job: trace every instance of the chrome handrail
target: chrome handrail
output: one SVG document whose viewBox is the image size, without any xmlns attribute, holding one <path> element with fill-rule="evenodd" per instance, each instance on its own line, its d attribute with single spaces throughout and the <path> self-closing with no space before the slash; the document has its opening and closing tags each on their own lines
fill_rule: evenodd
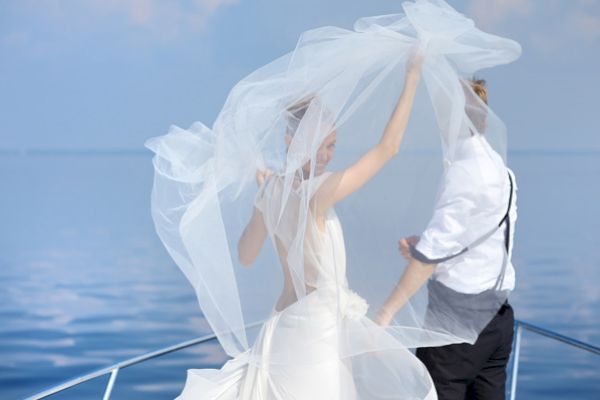
<svg viewBox="0 0 600 400">
<path fill-rule="evenodd" d="M 108 400 L 110 396 L 117 374 L 119 370 L 166 354 L 199 344 L 205 343 L 212 340 L 216 339 L 216 334 L 208 335 L 184 342 L 135 357 L 95 371 L 79 376 L 47 389 L 39 393 L 26 398 L 26 400 L 39 400 L 62 391 L 104 375 L 111 374 L 103 399 Z"/>
<path fill-rule="evenodd" d="M 37 400 L 42 399 L 59 392 L 73 387 L 96 378 L 110 373 L 110 377 L 102 400 L 109 400 L 118 372 L 122 369 L 161 356 L 193 346 L 211 341 L 217 338 L 216 334 L 211 334 L 187 341 L 125 360 L 112 365 L 80 376 L 69 380 L 26 398 L 25 400 Z M 263 320 L 246 325 L 245 329 L 250 329 L 263 325 Z"/>
<path fill-rule="evenodd" d="M 26 400 L 39 400 L 93 379 L 110 373 L 110 377 L 102 400 L 109 400 L 113 388 L 119 371 L 124 368 L 161 356 L 193 346 L 214 340 L 218 337 L 213 334 L 201 337 L 141 355 L 66 381 L 58 385 L 49 388 L 39 393 L 26 398 Z M 553 339 L 598 355 L 600 355 L 600 347 L 594 346 L 523 321 L 516 320 L 515 325 L 516 329 L 512 365 L 510 399 L 514 400 L 516 396 L 517 381 L 522 332 L 525 330 Z M 246 328 L 250 329 L 261 325 L 262 321 L 248 325 Z"/>
<path fill-rule="evenodd" d="M 516 329 L 514 343 L 514 351 L 512 363 L 511 385 L 510 394 L 510 400 L 515 400 L 516 398 L 517 380 L 520 354 L 521 340 L 523 329 L 569 345 L 595 354 L 600 356 L 600 347 L 595 346 L 560 334 L 520 320 L 515 320 L 515 325 Z"/>
<path fill-rule="evenodd" d="M 600 355 L 600 347 L 595 346 L 560 334 L 540 327 L 529 323 L 524 321 L 516 320 L 515 323 L 517 330 L 520 326 L 521 328 L 538 334 L 570 345 L 587 351 L 595 354 Z"/>
</svg>

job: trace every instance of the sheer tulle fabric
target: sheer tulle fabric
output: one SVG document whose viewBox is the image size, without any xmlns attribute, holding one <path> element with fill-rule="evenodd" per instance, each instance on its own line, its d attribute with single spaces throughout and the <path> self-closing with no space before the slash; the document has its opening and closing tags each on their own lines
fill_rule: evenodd
<svg viewBox="0 0 600 400">
<path fill-rule="evenodd" d="M 439 181 L 452 163 L 464 164 L 472 180 L 490 181 L 490 165 L 501 171 L 504 164 L 505 129 L 499 118 L 472 91 L 463 79 L 481 69 L 511 62 L 521 54 L 518 43 L 479 31 L 472 22 L 442 1 L 420 1 L 403 4 L 404 14 L 358 19 L 353 31 L 328 26 L 303 33 L 295 50 L 245 77 L 233 89 L 211 129 L 198 122 L 186 130 L 173 127 L 167 135 L 149 140 L 146 145 L 154 152 L 155 181 L 152 196 L 152 213 L 158 234 L 173 259 L 193 286 L 203 313 L 231 360 L 220 370 L 190 370 L 182 399 L 343 399 L 435 398 L 435 391 L 426 370 L 408 348 L 473 341 L 507 297 L 507 290 L 495 284 L 481 296 L 466 299 L 458 312 L 452 307 L 431 307 L 448 304 L 447 292 L 421 290 L 397 315 L 391 326 L 381 329 L 371 319 L 399 278 L 404 266 L 395 246 L 401 236 L 422 232 L 430 219 Z M 350 165 L 378 139 L 401 92 L 407 59 L 417 48 L 424 54 L 423 77 L 400 154 L 369 184 L 328 212 L 323 226 L 314 219 L 318 189 L 331 175 L 318 169 L 317 152 L 326 135 L 337 131 L 337 153 L 330 168 L 340 170 Z M 254 207 L 260 211 L 271 242 L 249 269 L 240 265 L 235 247 Z M 506 209 L 478 219 L 469 233 L 452 245 L 459 251 L 498 224 Z M 460 153 L 464 142 L 473 143 L 489 156 L 482 166 Z M 447 256 L 448 243 L 444 237 L 430 238 L 433 253 L 439 245 L 441 257 Z M 254 181 L 257 168 L 275 171 L 259 188 Z M 300 118 L 293 107 L 303 102 L 308 105 Z M 264 321 L 259 330 L 245 329 L 248 323 Z M 283 140 L 286 133 L 292 136 L 288 147 Z M 307 162 L 311 173 L 299 173 Z"/>
</svg>

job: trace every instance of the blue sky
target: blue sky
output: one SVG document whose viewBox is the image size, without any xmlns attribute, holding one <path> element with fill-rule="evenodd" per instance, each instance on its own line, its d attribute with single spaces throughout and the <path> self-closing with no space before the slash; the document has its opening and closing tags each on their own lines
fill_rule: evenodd
<svg viewBox="0 0 600 400">
<path fill-rule="evenodd" d="M 141 149 L 145 138 L 165 133 L 171 123 L 186 127 L 197 119 L 211 126 L 231 86 L 251 71 L 292 49 L 301 31 L 323 25 L 336 25 L 349 28 L 357 17 L 399 12 L 401 1 L 391 0 L 181 0 L 0 0 L 0 149 L 58 148 L 63 149 Z M 509 150 L 600 150 L 600 0 L 449 0 L 451 5 L 471 17 L 485 30 L 512 38 L 520 42 L 524 50 L 522 58 L 513 64 L 480 73 L 488 81 L 492 106 L 509 128 Z"/>
</svg>

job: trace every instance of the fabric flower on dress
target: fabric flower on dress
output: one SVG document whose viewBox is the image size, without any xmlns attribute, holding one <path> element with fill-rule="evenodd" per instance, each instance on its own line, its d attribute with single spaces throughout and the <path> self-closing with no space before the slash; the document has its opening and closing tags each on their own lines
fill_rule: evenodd
<svg viewBox="0 0 600 400">
<path fill-rule="evenodd" d="M 342 315 L 349 319 L 353 320 L 357 320 L 365 316 L 368 310 L 369 306 L 366 300 L 351 290 L 348 289 L 343 292 L 341 300 Z"/>
</svg>

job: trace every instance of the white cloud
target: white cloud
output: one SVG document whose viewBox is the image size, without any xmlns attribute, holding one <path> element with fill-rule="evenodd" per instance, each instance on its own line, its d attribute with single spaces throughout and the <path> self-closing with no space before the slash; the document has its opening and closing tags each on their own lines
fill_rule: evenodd
<svg viewBox="0 0 600 400">
<path fill-rule="evenodd" d="M 119 32 L 119 37 L 126 37 L 128 33 L 136 32 L 146 34 L 149 38 L 172 39 L 185 32 L 197 32 L 204 29 L 209 18 L 218 10 L 228 5 L 236 4 L 240 0 L 180 0 L 176 1 L 154 0 L 23 0 L 12 5 L 12 11 L 19 18 L 33 23 L 46 25 L 54 31 L 62 31 L 69 35 L 78 35 L 98 31 L 115 30 Z M 6 44 L 13 43 L 20 38 L 13 32 L 6 32 L 1 40 Z M 121 31 L 125 31 L 124 36 Z"/>
<path fill-rule="evenodd" d="M 573 30 L 576 35 L 588 40 L 594 41 L 600 39 L 600 16 L 591 15 L 582 11 L 577 11 L 571 15 L 569 21 L 569 25 Z"/>
<path fill-rule="evenodd" d="M 467 5 L 467 14 L 471 16 L 480 27 L 489 31 L 509 31 L 528 39 L 530 44 L 534 49 L 546 53 L 559 51 L 575 41 L 583 39 L 589 43 L 600 40 L 600 0 L 577 0 L 568 2 L 557 0 L 544 0 L 542 8 L 541 1 L 527 0 L 468 0 Z"/>
<path fill-rule="evenodd" d="M 211 16 L 217 9 L 227 5 L 238 3 L 238 0 L 187 0 L 175 1 L 153 0 L 92 0 L 90 3 L 91 11 L 102 11 L 106 12 L 119 13 L 126 16 L 130 24 L 141 26 L 149 26 L 154 25 L 162 21 L 171 24 L 193 29 L 197 29 L 201 28 L 207 18 Z"/>
<path fill-rule="evenodd" d="M 539 28 L 531 32 L 530 37 L 531 43 L 534 48 L 543 52 L 558 52 L 564 49 L 578 45 L 582 40 L 587 45 L 598 43 L 600 40 L 600 1 L 596 0 L 579 0 L 566 4 L 562 4 L 562 7 L 555 8 L 551 16 L 553 23 L 544 25 L 543 29 Z"/>
<path fill-rule="evenodd" d="M 139 24 L 143 24 L 147 23 L 155 16 L 151 1 L 139 0 L 132 0 L 131 3 L 131 10 L 130 14 L 131 20 L 135 23 Z"/>
<path fill-rule="evenodd" d="M 533 0 L 470 0 L 467 7 L 468 14 L 475 20 L 478 25 L 485 29 L 491 29 L 496 28 L 499 24 L 516 15 L 521 17 L 530 15 L 534 10 Z"/>
</svg>

